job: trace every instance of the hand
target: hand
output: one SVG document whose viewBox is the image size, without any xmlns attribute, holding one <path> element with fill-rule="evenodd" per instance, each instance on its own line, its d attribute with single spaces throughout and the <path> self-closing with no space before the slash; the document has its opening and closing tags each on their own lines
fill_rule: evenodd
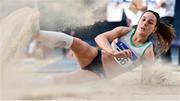
<svg viewBox="0 0 180 101">
<path fill-rule="evenodd" d="M 115 51 L 112 53 L 111 54 L 112 56 L 117 58 L 130 57 L 132 56 L 132 52 L 128 49 L 128 50 L 119 51 Z"/>
</svg>

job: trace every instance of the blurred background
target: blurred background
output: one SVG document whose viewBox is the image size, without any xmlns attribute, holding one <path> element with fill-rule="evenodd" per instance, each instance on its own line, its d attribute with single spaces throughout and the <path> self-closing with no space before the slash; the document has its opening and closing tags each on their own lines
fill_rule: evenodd
<svg viewBox="0 0 180 101">
<path fill-rule="evenodd" d="M 180 58 L 179 53 L 180 23 L 180 13 L 178 12 L 179 6 L 177 6 L 180 2 L 175 0 L 143 0 L 0 0 L 0 20 L 1 20 L 14 11 L 24 7 L 29 7 L 34 8 L 39 10 L 41 15 L 40 16 L 39 25 L 40 23 L 40 29 L 45 30 L 57 31 L 61 31 L 74 36 L 78 37 L 87 42 L 93 46 L 97 46 L 93 38 L 97 35 L 104 32 L 112 29 L 118 26 L 131 26 L 136 25 L 139 18 L 143 11 L 147 9 L 151 9 L 155 10 L 159 7 L 160 8 L 159 12 L 164 21 L 171 24 L 175 27 L 177 37 L 173 42 L 170 49 L 166 55 L 165 53 L 162 57 L 163 62 L 168 62 L 174 65 L 179 65 Z M 68 50 L 63 50 L 63 55 L 69 54 Z M 162 11 L 166 8 L 172 11 Z M 169 15 L 165 15 L 162 13 L 171 14 Z M 166 3 L 161 2 L 166 1 Z M 29 43 L 32 44 L 32 42 Z"/>
<path fill-rule="evenodd" d="M 172 0 L 0 0 L 0 33 L 1 37 L 0 48 L 1 57 L 0 60 L 0 99 L 35 99 L 46 100 L 53 99 L 72 98 L 73 100 L 78 98 L 83 99 L 91 100 L 91 98 L 98 99 L 113 99 L 112 101 L 116 99 L 147 99 L 151 98 L 153 100 L 158 99 L 175 100 L 179 101 L 179 87 L 180 55 L 179 51 L 180 47 L 180 13 L 178 13 L 180 1 Z M 121 76 L 115 80 L 117 84 L 108 86 L 109 85 L 105 80 L 105 86 L 91 84 L 72 88 L 68 86 L 61 85 L 59 86 L 51 81 L 54 76 L 65 72 L 74 71 L 80 68 L 74 59 L 70 49 L 62 49 L 41 43 L 35 40 L 31 39 L 27 42 L 28 46 L 22 49 L 23 59 L 19 61 L 14 55 L 14 51 L 10 44 L 18 43 L 16 45 L 23 43 L 16 40 L 15 43 L 16 36 L 22 36 L 22 40 L 26 35 L 32 34 L 31 30 L 33 30 L 32 26 L 35 27 L 25 18 L 32 15 L 36 12 L 21 9 L 25 7 L 36 8 L 40 13 L 39 23 L 37 22 L 41 30 L 57 31 L 65 32 L 65 33 L 79 38 L 85 41 L 91 45 L 97 47 L 94 37 L 102 33 L 113 29 L 118 26 L 133 26 L 137 24 L 140 16 L 145 10 L 149 9 L 157 11 L 160 15 L 163 22 L 167 24 L 171 24 L 174 26 L 176 33 L 176 38 L 173 42 L 168 52 L 158 59 L 158 60 L 164 64 L 155 64 L 155 68 L 154 73 L 158 84 L 165 83 L 165 85 L 159 86 L 160 85 L 148 86 L 140 85 L 140 68 L 138 68 Z M 24 23 L 30 26 L 27 29 L 23 27 Z M 10 64 L 2 68 L 1 63 Z M 5 62 L 3 60 L 4 56 L 8 57 Z M 24 17 L 24 19 L 16 19 L 20 16 Z M 28 15 L 25 10 L 32 13 Z M 21 32 L 21 28 L 25 30 L 25 32 Z M 8 48 L 11 53 L 7 52 Z M 12 63 L 8 61 L 12 59 Z M 10 18 L 6 16 L 11 15 Z M 3 41 L 3 40 L 7 41 L 7 43 Z M 173 72 L 170 72 L 172 68 Z"/>
</svg>

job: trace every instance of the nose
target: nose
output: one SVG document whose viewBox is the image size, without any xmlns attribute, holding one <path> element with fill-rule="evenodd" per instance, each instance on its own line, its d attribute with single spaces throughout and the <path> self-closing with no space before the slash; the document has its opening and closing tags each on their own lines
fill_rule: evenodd
<svg viewBox="0 0 180 101">
<path fill-rule="evenodd" d="M 147 25 L 147 21 L 144 21 L 143 24 L 145 27 Z"/>
</svg>

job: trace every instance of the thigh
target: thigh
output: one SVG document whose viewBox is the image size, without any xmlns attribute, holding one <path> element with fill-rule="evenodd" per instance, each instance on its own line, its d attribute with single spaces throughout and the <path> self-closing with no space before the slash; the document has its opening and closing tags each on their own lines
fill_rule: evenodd
<svg viewBox="0 0 180 101">
<path fill-rule="evenodd" d="M 107 54 L 102 52 L 102 59 L 103 67 L 105 71 L 107 78 L 113 78 L 121 74 L 126 70 L 120 66 L 114 59 L 113 57 Z"/>
<path fill-rule="evenodd" d="M 112 56 L 111 56 L 107 54 L 102 52 L 102 59 L 103 67 L 105 71 L 107 77 L 110 78 L 115 77 L 115 76 L 119 74 L 116 72 L 120 71 L 117 69 L 119 69 L 118 64 L 116 64 Z"/>
<path fill-rule="evenodd" d="M 92 60 L 96 57 L 97 53 L 97 49 L 95 47 L 91 46 L 87 43 L 81 40 L 82 39 L 74 38 L 73 43 L 71 47 L 73 53 L 73 57 L 74 55 L 81 68 L 85 67 L 86 66 L 91 62 L 92 62 Z"/>
</svg>

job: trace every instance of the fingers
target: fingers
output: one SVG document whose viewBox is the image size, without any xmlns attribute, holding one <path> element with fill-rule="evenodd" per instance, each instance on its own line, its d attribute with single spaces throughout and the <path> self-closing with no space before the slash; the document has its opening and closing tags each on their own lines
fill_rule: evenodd
<svg viewBox="0 0 180 101">
<path fill-rule="evenodd" d="M 128 49 L 129 50 L 125 50 L 117 52 L 114 53 L 113 56 L 119 58 L 127 57 L 131 57 L 132 56 L 132 52 Z"/>
<path fill-rule="evenodd" d="M 125 57 L 131 57 L 132 56 L 132 52 L 128 49 L 129 50 L 125 50 L 123 51 L 125 55 Z"/>
<path fill-rule="evenodd" d="M 127 50 L 119 51 L 113 51 L 110 53 L 104 50 L 102 50 L 102 52 L 112 56 L 113 57 L 120 58 L 127 57 L 125 58 L 130 57 L 132 57 L 132 51 L 128 49 Z"/>
</svg>

